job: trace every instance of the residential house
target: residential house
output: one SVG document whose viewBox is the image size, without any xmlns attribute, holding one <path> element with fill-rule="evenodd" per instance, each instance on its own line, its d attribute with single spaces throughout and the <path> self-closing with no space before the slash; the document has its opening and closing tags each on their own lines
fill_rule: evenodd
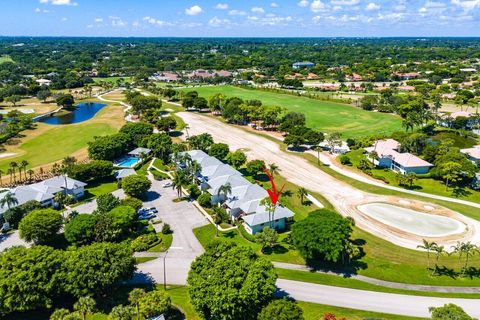
<svg viewBox="0 0 480 320">
<path fill-rule="evenodd" d="M 209 193 L 212 198 L 212 204 L 222 203 L 233 220 L 243 220 L 244 226 L 248 233 L 253 234 L 263 231 L 263 228 L 270 225 L 269 215 L 266 207 L 260 203 L 268 196 L 267 191 L 260 186 L 250 182 L 237 170 L 200 150 L 186 151 L 192 160 L 197 162 L 200 166 L 201 170 L 197 174 L 197 180 L 202 190 Z M 278 230 L 285 230 L 287 227 L 287 223 L 294 215 L 293 211 L 278 205 L 272 220 L 272 226 Z M 221 187 L 228 184 L 231 188 L 231 193 L 224 195 L 218 192 Z"/>
<path fill-rule="evenodd" d="M 50 86 L 52 82 L 51 80 L 45 79 L 37 79 L 36 82 L 39 86 Z"/>
<path fill-rule="evenodd" d="M 356 73 L 351 74 L 353 75 L 348 75 L 345 77 L 347 81 L 356 82 L 363 81 L 363 77 L 360 75 Z"/>
<path fill-rule="evenodd" d="M 83 196 L 85 191 L 84 190 L 86 183 L 64 176 L 57 176 L 37 183 L 16 187 L 8 190 L 17 199 L 18 203 L 17 206 L 33 200 L 38 201 L 43 207 L 54 206 L 54 199 L 56 194 L 61 193 L 71 196 L 77 199 Z M 2 214 L 9 208 L 0 206 L 0 214 Z M 8 193 L 7 192 L 0 193 L 0 198 L 2 198 Z"/>
<path fill-rule="evenodd" d="M 315 65 L 314 63 L 310 62 L 294 62 L 292 66 L 293 69 L 306 69 L 304 68 L 310 69 L 314 67 Z"/>
<path fill-rule="evenodd" d="M 145 148 L 140 147 L 133 150 L 128 153 L 129 156 L 137 158 L 141 158 L 142 157 L 142 153 L 145 157 L 147 157 L 151 154 L 152 150 Z"/>
<path fill-rule="evenodd" d="M 365 149 L 369 155 L 369 159 L 376 165 L 380 167 L 389 168 L 392 170 L 405 174 L 411 173 L 422 174 L 428 173 L 428 172 L 434 165 L 410 153 L 404 153 L 400 152 L 400 143 L 392 139 L 385 140 L 380 140 L 375 142 L 374 146 Z M 377 158 L 371 157 L 373 152 L 376 152 Z"/>
<path fill-rule="evenodd" d="M 460 152 L 466 155 L 473 163 L 477 163 L 480 162 L 480 145 L 477 145 L 471 148 L 461 149 Z"/>
<path fill-rule="evenodd" d="M 404 80 L 409 80 L 416 79 L 420 78 L 421 74 L 416 72 L 410 72 L 406 73 L 397 73 L 395 74 L 399 79 Z"/>
<path fill-rule="evenodd" d="M 125 169 L 116 170 L 114 174 L 114 175 L 118 182 L 129 176 L 137 174 L 135 170 L 131 168 L 123 168 Z"/>
</svg>

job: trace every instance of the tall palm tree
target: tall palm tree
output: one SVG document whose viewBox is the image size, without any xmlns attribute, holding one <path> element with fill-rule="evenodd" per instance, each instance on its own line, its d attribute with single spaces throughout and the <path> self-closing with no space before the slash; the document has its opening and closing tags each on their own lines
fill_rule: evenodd
<svg viewBox="0 0 480 320">
<path fill-rule="evenodd" d="M 29 169 L 27 172 L 29 176 L 29 180 L 31 183 L 32 179 L 34 172 L 32 169 Z"/>
<path fill-rule="evenodd" d="M 145 295 L 145 291 L 143 289 L 139 288 L 134 288 L 129 294 L 128 299 L 131 304 L 135 306 L 136 310 L 137 318 L 138 320 L 140 319 L 140 315 L 139 302 L 144 296 Z"/>
<path fill-rule="evenodd" d="M 0 205 L 3 209 L 6 205 L 7 206 L 9 210 L 12 206 L 14 206 L 18 205 L 18 200 L 12 192 L 7 190 L 2 190 L 0 193 L 5 193 L 5 195 L 0 200 Z"/>
<path fill-rule="evenodd" d="M 182 186 L 185 182 L 186 181 L 185 174 L 183 171 L 180 171 L 176 170 L 173 176 L 172 184 L 172 188 L 177 191 L 178 198 L 180 198 L 182 194 Z"/>
<path fill-rule="evenodd" d="M 435 245 L 433 249 L 433 250 L 435 253 L 435 268 L 433 272 L 434 275 L 438 268 L 439 259 L 442 254 L 445 253 L 444 246 Z"/>
<path fill-rule="evenodd" d="M 76 164 L 77 160 L 75 157 L 71 156 L 66 156 L 62 161 L 62 165 L 69 168 L 74 165 Z"/>
<path fill-rule="evenodd" d="M 219 187 L 218 192 L 217 190 L 217 195 L 219 199 L 220 200 L 221 196 L 225 197 L 225 199 L 226 199 L 228 195 L 232 193 L 232 188 L 230 183 L 227 183 Z M 222 201 L 220 201 L 218 202 L 218 206 L 220 206 Z"/>
<path fill-rule="evenodd" d="M 10 185 L 12 182 L 12 178 L 13 172 L 14 172 L 12 168 L 8 168 L 7 173 L 8 175 L 9 173 L 10 181 Z"/>
<path fill-rule="evenodd" d="M 189 174 L 192 180 L 192 184 L 195 183 L 195 179 L 197 175 L 197 173 L 201 171 L 201 165 L 196 161 L 192 161 L 190 165 L 189 166 Z"/>
<path fill-rule="evenodd" d="M 281 171 L 279 167 L 275 163 L 271 163 L 270 165 L 269 163 L 269 171 L 273 179 L 274 175 L 275 175 L 279 173 L 279 171 Z"/>
<path fill-rule="evenodd" d="M 461 263 L 461 259 L 464 251 L 464 243 L 462 242 L 457 242 L 457 244 L 451 247 L 453 249 L 452 252 L 458 254 L 459 264 Z"/>
<path fill-rule="evenodd" d="M 21 171 L 23 168 L 24 174 L 25 181 L 27 179 L 26 176 L 26 169 L 29 164 L 28 161 L 24 160 L 23 159 L 19 165 L 19 170 L 20 180 L 21 178 Z"/>
<path fill-rule="evenodd" d="M 94 299 L 93 298 L 86 296 L 88 297 L 80 297 L 78 301 L 74 304 L 74 310 L 78 311 L 80 314 L 83 320 L 86 320 L 88 314 L 93 312 L 95 308 L 96 303 Z"/>
<path fill-rule="evenodd" d="M 435 242 L 428 242 L 427 240 L 423 239 L 423 245 L 418 245 L 417 248 L 423 249 L 427 251 L 427 265 L 429 269 L 430 267 L 430 252 L 434 250 L 437 245 Z"/>
<path fill-rule="evenodd" d="M 468 242 L 463 244 L 463 253 L 465 256 L 465 262 L 462 275 L 463 274 L 464 275 L 468 267 L 469 259 L 472 256 L 476 253 L 478 252 L 478 247 L 470 242 Z"/>
<path fill-rule="evenodd" d="M 18 166 L 17 162 L 13 161 L 9 164 L 10 169 L 12 169 L 13 179 L 14 183 L 16 183 L 16 168 L 18 168 Z"/>
<path fill-rule="evenodd" d="M 220 208 L 216 207 L 213 209 L 212 218 L 214 223 L 216 227 L 216 237 L 218 237 L 219 229 L 219 225 L 222 221 L 222 216 L 220 210 L 223 210 Z"/>
<path fill-rule="evenodd" d="M 297 195 L 300 199 L 301 200 L 301 204 L 304 204 L 304 198 L 308 196 L 308 192 L 305 188 L 301 187 L 297 190 Z"/>
</svg>

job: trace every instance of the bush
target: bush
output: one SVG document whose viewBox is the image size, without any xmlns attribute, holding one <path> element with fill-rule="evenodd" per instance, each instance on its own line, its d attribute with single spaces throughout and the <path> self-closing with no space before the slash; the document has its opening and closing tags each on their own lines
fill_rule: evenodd
<svg viewBox="0 0 480 320">
<path fill-rule="evenodd" d="M 151 187 L 151 182 L 147 177 L 138 175 L 134 175 L 126 177 L 122 180 L 122 187 L 126 194 L 132 197 L 138 198 L 142 198 L 145 194 Z"/>
<path fill-rule="evenodd" d="M 79 214 L 69 222 L 65 226 L 65 236 L 66 240 L 70 243 L 84 245 L 92 242 L 94 237 L 95 228 L 96 222 L 96 217 L 91 214 Z"/>
<path fill-rule="evenodd" d="M 155 180 L 160 181 L 165 180 L 169 178 L 168 175 L 165 174 L 154 169 L 152 169 L 151 172 L 154 177 Z"/>
<path fill-rule="evenodd" d="M 172 233 L 172 231 L 170 225 L 165 223 L 162 228 L 162 234 L 166 234 L 164 235 Z"/>
<path fill-rule="evenodd" d="M 136 238 L 136 239 L 132 241 L 131 246 L 132 250 L 136 252 L 146 251 L 152 247 L 162 242 L 162 239 L 158 237 L 155 233 L 150 233 L 152 234 L 143 235 Z"/>
<path fill-rule="evenodd" d="M 138 303 L 141 314 L 146 318 L 151 318 L 168 312 L 171 308 L 171 302 L 170 297 L 165 294 L 164 292 L 160 291 L 152 291 L 147 293 L 140 299 Z"/>
<path fill-rule="evenodd" d="M 210 208 L 212 204 L 211 203 L 211 198 L 210 194 L 206 193 L 202 193 L 197 199 L 198 203 L 203 207 L 206 208 Z"/>
<path fill-rule="evenodd" d="M 110 218 L 112 227 L 117 232 L 121 234 L 126 234 L 133 226 L 137 220 L 137 214 L 135 210 L 131 207 L 127 206 L 118 206 L 112 210 L 106 215 Z"/>
<path fill-rule="evenodd" d="M 190 184 L 189 186 L 188 184 L 187 190 L 190 195 L 190 196 L 192 199 L 196 199 L 201 195 L 201 191 L 196 184 Z"/>
<path fill-rule="evenodd" d="M 60 229 L 63 223 L 63 219 L 60 213 L 52 209 L 41 209 L 39 210 L 35 210 L 26 215 L 21 221 L 19 225 L 20 237 L 28 242 L 41 243 L 45 243 L 53 239 Z"/>
<path fill-rule="evenodd" d="M 96 200 L 98 212 L 99 210 L 101 213 L 105 213 L 110 211 L 120 204 L 120 199 L 117 197 L 113 196 L 113 194 L 109 193 L 101 195 L 96 199 Z"/>
<path fill-rule="evenodd" d="M 343 154 L 339 156 L 340 163 L 343 165 L 352 165 L 351 159 L 347 156 L 347 155 Z"/>
<path fill-rule="evenodd" d="M 280 320 L 304 320 L 303 313 L 302 309 L 298 306 L 296 302 L 292 301 L 289 301 L 285 299 L 275 300 L 271 302 L 265 307 L 262 310 L 258 316 L 257 320 L 269 320 L 273 319 Z"/>
<path fill-rule="evenodd" d="M 143 204 L 143 202 L 139 199 L 132 197 L 128 197 L 124 199 L 123 198 L 120 202 L 120 205 L 124 206 L 128 206 L 134 208 L 136 212 L 142 208 Z"/>
</svg>

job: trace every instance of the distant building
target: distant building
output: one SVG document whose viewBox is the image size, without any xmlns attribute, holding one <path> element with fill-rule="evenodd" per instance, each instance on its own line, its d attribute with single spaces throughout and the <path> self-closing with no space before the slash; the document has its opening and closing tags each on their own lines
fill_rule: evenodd
<svg viewBox="0 0 480 320">
<path fill-rule="evenodd" d="M 386 140 L 382 140 L 376 141 L 374 146 L 366 148 L 370 160 L 376 165 L 380 167 L 389 168 L 394 171 L 404 174 L 412 173 L 421 174 L 427 173 L 434 165 L 410 153 L 400 153 L 400 143 L 392 139 L 388 139 Z M 378 158 L 376 159 L 370 156 L 374 152 L 376 152 Z"/>
<path fill-rule="evenodd" d="M 315 65 L 314 63 L 310 62 L 294 62 L 292 66 L 293 69 L 305 69 L 305 68 L 309 69 L 314 67 Z"/>
<path fill-rule="evenodd" d="M 151 154 L 152 150 L 150 149 L 139 147 L 129 152 L 128 155 L 134 157 L 139 158 L 143 155 L 142 154 L 145 156 L 149 156 Z"/>
<path fill-rule="evenodd" d="M 86 184 L 80 181 L 64 176 L 57 176 L 37 183 L 16 187 L 8 190 L 17 199 L 18 203 L 17 206 L 33 200 L 39 202 L 43 207 L 54 206 L 54 199 L 56 194 L 61 193 L 71 196 L 77 199 L 84 195 L 84 188 Z M 8 208 L 6 207 L 0 207 L 0 214 L 3 214 Z M 4 197 L 8 192 L 0 193 L 0 199 Z"/>
<path fill-rule="evenodd" d="M 409 80 L 416 79 L 420 78 L 421 74 L 417 72 L 410 72 L 406 73 L 396 73 L 396 75 L 399 79 L 404 80 Z"/>
<path fill-rule="evenodd" d="M 473 68 L 461 68 L 460 71 L 462 72 L 473 73 L 477 72 L 477 69 Z"/>
<path fill-rule="evenodd" d="M 52 82 L 51 80 L 45 79 L 37 79 L 36 82 L 39 86 L 50 86 Z"/>
<path fill-rule="evenodd" d="M 239 171 L 200 150 L 194 150 L 186 152 L 190 157 L 200 165 L 201 170 L 197 174 L 197 180 L 202 190 L 208 192 L 211 196 L 212 204 L 222 203 L 233 220 L 243 220 L 246 231 L 251 234 L 263 231 L 263 228 L 270 225 L 269 215 L 265 206 L 261 204 L 262 200 L 268 197 L 267 191 L 260 186 L 252 183 L 245 179 Z M 274 228 L 278 230 L 285 230 L 287 226 L 287 221 L 293 217 L 294 213 L 287 208 L 278 205 L 272 223 Z M 228 184 L 231 186 L 231 193 L 225 196 L 218 193 L 220 187 Z"/>
<path fill-rule="evenodd" d="M 480 162 L 480 145 L 477 145 L 471 148 L 461 149 L 460 152 L 466 155 L 469 159 L 470 160 L 475 163 Z"/>
</svg>

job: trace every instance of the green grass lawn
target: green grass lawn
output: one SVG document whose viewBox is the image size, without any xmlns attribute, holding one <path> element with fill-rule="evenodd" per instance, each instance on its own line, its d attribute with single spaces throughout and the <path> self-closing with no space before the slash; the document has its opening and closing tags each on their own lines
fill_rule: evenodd
<svg viewBox="0 0 480 320">
<path fill-rule="evenodd" d="M 171 233 L 169 234 L 157 233 L 157 235 L 162 241 L 158 244 L 154 246 L 147 250 L 149 252 L 165 252 L 170 247 L 173 240 L 173 234 Z"/>
<path fill-rule="evenodd" d="M 331 313 L 336 315 L 336 319 L 340 319 L 345 318 L 349 320 L 381 319 L 396 320 L 417 320 L 425 318 L 420 318 L 395 315 L 380 313 L 365 311 L 351 309 L 317 304 L 306 302 L 299 301 L 298 304 L 302 308 L 304 317 L 307 320 L 317 320 L 322 319 L 323 315 L 327 313 Z"/>
<path fill-rule="evenodd" d="M 89 200 L 97 197 L 104 194 L 110 193 L 120 188 L 118 188 L 117 180 L 112 177 L 112 178 L 104 181 L 96 182 L 90 182 L 85 189 L 86 189 L 87 193 L 85 197 L 85 200 Z"/>
<path fill-rule="evenodd" d="M 97 84 L 101 82 L 105 82 L 109 83 L 116 84 L 117 80 L 122 79 L 125 81 L 123 82 L 131 82 L 131 77 L 107 77 L 103 78 L 99 77 L 94 77 L 96 78 L 92 78 L 95 84 Z"/>
<path fill-rule="evenodd" d="M 137 264 L 139 264 L 151 261 L 157 259 L 154 257 L 135 257 L 135 260 Z"/>
<path fill-rule="evenodd" d="M 91 141 L 96 136 L 111 134 L 117 131 L 109 125 L 104 123 L 86 123 L 88 124 L 58 126 L 45 132 L 42 134 L 27 141 L 18 148 L 26 153 L 16 157 L 7 159 L 0 161 L 0 169 L 6 172 L 11 161 L 20 161 L 24 160 L 28 161 L 30 167 L 34 167 L 50 163 L 61 160 L 66 156 L 71 155 L 86 146 L 88 141 Z"/>
<path fill-rule="evenodd" d="M 419 177 L 414 183 L 410 189 L 417 191 L 450 197 L 457 197 L 452 193 L 453 189 L 446 190 L 445 186 L 441 181 L 425 177 Z M 388 185 L 399 186 L 397 181 L 395 172 L 387 168 L 376 168 L 371 170 L 373 177 L 388 182 Z M 360 172 L 362 171 L 356 168 L 362 158 L 364 158 L 363 149 L 357 149 L 346 154 L 350 159 L 352 163 L 352 170 Z M 480 192 L 469 188 L 464 188 L 465 194 L 459 194 L 457 198 L 479 203 L 480 201 Z"/>
<path fill-rule="evenodd" d="M 217 93 L 222 93 L 228 96 L 236 96 L 246 100 L 251 99 L 259 99 L 266 105 L 273 105 L 285 107 L 290 111 L 301 112 L 306 115 L 307 125 L 323 132 L 330 132 L 337 131 L 342 132 L 344 138 L 352 137 L 367 136 L 381 133 L 388 134 L 402 130 L 400 118 L 394 115 L 366 111 L 349 105 L 323 101 L 302 97 L 285 94 L 268 92 L 258 90 L 241 88 L 232 86 L 211 86 L 209 87 L 200 87 L 189 89 L 197 91 L 200 95 L 207 98 Z"/>
<path fill-rule="evenodd" d="M 9 56 L 7 55 L 4 55 L 0 56 L 0 64 L 11 62 L 9 63 L 15 63 L 13 59 Z"/>
</svg>

